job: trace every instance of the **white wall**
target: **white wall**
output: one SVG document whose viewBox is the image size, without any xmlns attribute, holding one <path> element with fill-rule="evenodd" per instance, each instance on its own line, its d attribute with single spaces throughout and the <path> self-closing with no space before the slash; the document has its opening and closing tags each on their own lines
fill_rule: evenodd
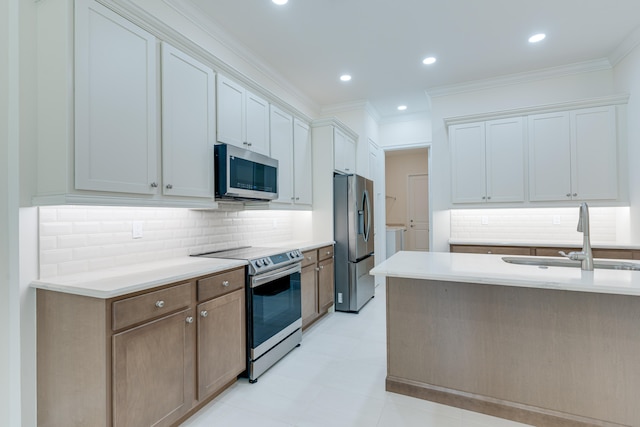
<svg viewBox="0 0 640 427">
<path fill-rule="evenodd" d="M 432 129 L 431 116 L 429 112 L 411 115 L 393 120 L 384 121 L 380 123 L 380 145 L 384 148 L 418 145 L 424 145 L 432 140 Z"/>
<path fill-rule="evenodd" d="M 640 116 L 640 44 L 618 64 L 615 66 L 614 73 L 615 90 L 622 93 L 629 93 L 630 95 L 627 111 L 628 116 L 627 125 L 628 157 L 629 162 L 628 167 L 629 191 L 631 223 L 631 240 L 635 242 L 640 242 L 640 169 L 638 166 L 638 159 L 640 159 L 640 122 L 638 119 Z"/>
</svg>

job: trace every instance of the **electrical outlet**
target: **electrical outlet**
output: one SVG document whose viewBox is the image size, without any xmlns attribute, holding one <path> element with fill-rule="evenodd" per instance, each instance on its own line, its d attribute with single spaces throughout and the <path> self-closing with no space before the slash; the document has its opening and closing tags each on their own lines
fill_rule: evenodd
<svg viewBox="0 0 640 427">
<path fill-rule="evenodd" d="M 278 223 L 277 219 L 274 218 L 272 223 L 272 227 L 273 229 L 277 229 L 278 225 Z"/>
<path fill-rule="evenodd" d="M 561 224 L 561 220 L 559 215 L 554 215 L 553 218 L 553 225 L 559 225 Z"/>
<path fill-rule="evenodd" d="M 340 291 L 338 294 L 338 302 L 339 304 L 343 303 L 343 295 Z"/>
<path fill-rule="evenodd" d="M 133 221 L 132 226 L 132 238 L 134 239 L 138 239 L 143 237 L 143 222 L 141 221 Z"/>
<path fill-rule="evenodd" d="M 489 224 L 489 220 L 488 216 L 482 216 L 481 219 L 481 224 L 483 225 L 487 225 Z"/>
</svg>

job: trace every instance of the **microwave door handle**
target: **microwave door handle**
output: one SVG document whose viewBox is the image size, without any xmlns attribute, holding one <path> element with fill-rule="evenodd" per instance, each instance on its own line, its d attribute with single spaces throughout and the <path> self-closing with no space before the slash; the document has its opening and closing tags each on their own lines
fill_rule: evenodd
<svg viewBox="0 0 640 427">
<path fill-rule="evenodd" d="M 297 272 L 301 272 L 301 267 L 298 262 L 295 266 L 286 268 L 282 270 L 277 270 L 270 274 L 264 274 L 258 275 L 253 277 L 251 283 L 251 288 L 254 288 L 275 280 L 292 274 Z"/>
</svg>

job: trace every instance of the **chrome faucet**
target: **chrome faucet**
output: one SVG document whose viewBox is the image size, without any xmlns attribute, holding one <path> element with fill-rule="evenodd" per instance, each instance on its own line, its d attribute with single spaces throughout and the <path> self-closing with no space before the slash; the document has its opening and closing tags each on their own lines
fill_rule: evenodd
<svg viewBox="0 0 640 427">
<path fill-rule="evenodd" d="M 558 251 L 561 255 L 572 260 L 577 260 L 581 261 L 581 269 L 587 271 L 593 271 L 594 268 L 592 250 L 591 248 L 589 230 L 590 230 L 589 219 L 588 203 L 582 203 L 580 207 L 580 213 L 577 227 L 577 231 L 583 233 L 583 246 L 582 251 L 576 252 L 570 252 L 567 254 L 563 251 Z"/>
</svg>

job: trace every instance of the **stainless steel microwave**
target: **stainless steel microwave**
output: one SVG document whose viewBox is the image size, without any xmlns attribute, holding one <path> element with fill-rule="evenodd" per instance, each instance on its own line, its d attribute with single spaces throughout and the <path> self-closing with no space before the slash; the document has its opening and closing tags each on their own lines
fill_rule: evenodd
<svg viewBox="0 0 640 427">
<path fill-rule="evenodd" d="M 214 149 L 215 183 L 215 199 L 230 200 L 273 200 L 278 198 L 278 160 L 238 147 L 226 144 L 215 144 Z"/>
</svg>

